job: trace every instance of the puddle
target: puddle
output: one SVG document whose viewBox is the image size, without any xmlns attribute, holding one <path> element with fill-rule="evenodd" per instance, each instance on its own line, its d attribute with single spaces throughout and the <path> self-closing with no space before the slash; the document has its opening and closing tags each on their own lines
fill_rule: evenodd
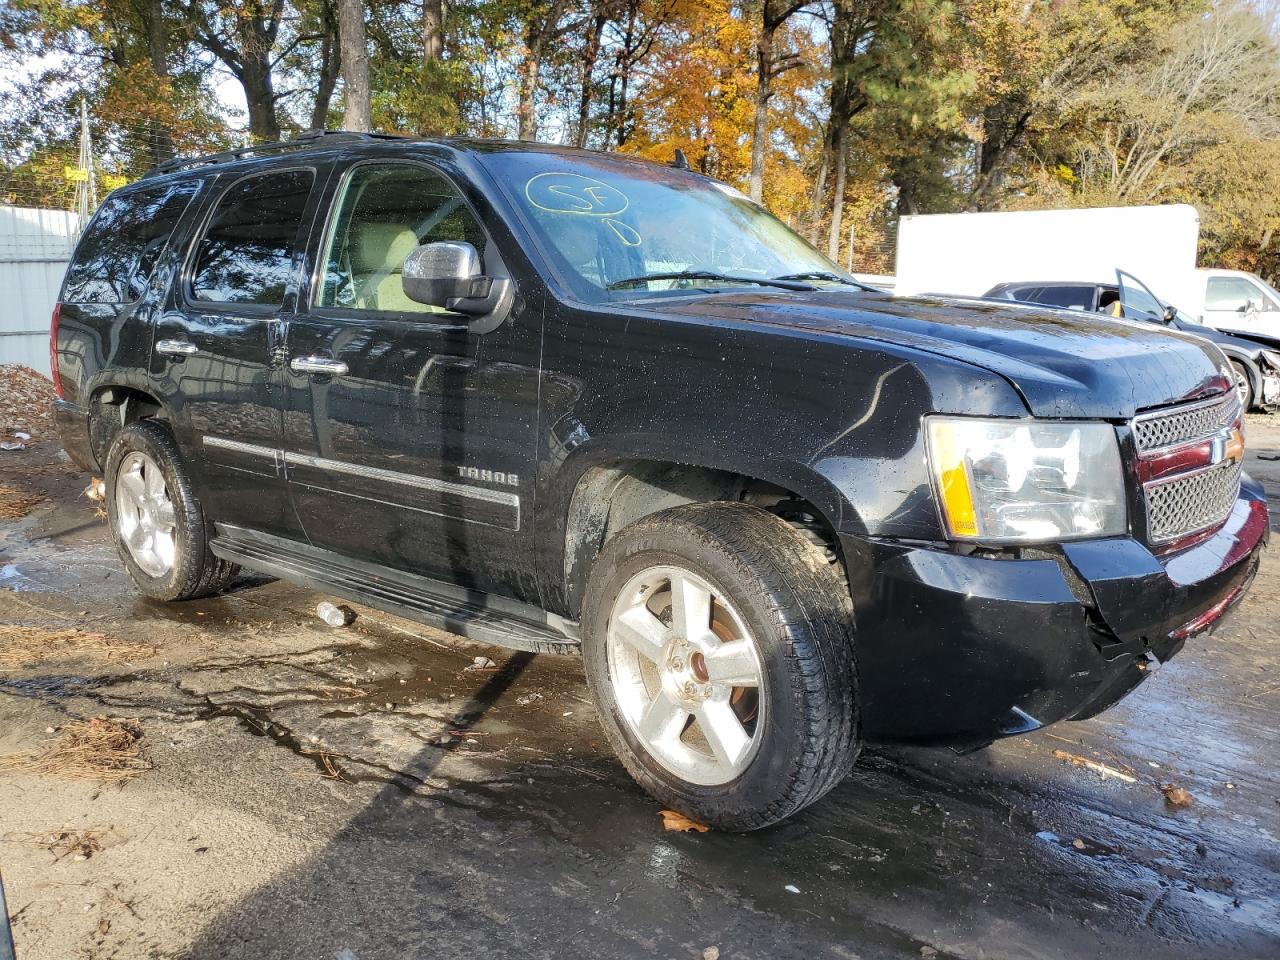
<svg viewBox="0 0 1280 960">
<path fill-rule="evenodd" d="M 0 678 L 0 691 L 51 702 L 89 694 L 100 688 L 121 682 L 122 678 L 106 677 L 45 676 L 25 679 Z"/>
</svg>

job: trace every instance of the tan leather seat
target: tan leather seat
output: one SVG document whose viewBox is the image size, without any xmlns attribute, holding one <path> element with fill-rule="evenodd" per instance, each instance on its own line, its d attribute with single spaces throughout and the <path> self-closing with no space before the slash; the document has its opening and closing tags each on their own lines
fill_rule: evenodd
<svg viewBox="0 0 1280 960">
<path fill-rule="evenodd" d="M 352 270 L 356 304 L 359 309 L 418 312 L 437 312 L 436 308 L 413 301 L 404 293 L 401 278 L 404 261 L 417 245 L 417 239 L 413 230 L 400 224 L 366 223 L 356 229 L 348 250 Z"/>
</svg>

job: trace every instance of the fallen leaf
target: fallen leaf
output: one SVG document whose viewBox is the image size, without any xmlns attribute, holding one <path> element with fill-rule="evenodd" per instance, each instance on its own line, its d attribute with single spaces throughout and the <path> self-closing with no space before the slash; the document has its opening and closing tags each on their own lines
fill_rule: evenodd
<svg viewBox="0 0 1280 960">
<path fill-rule="evenodd" d="M 708 825 L 695 821 L 676 811 L 663 809 L 660 813 L 663 819 L 663 824 L 666 831 L 688 832 L 693 831 L 704 833 L 711 829 Z"/>
<path fill-rule="evenodd" d="M 1194 801 L 1192 796 L 1186 789 L 1170 784 L 1165 784 L 1161 786 L 1167 805 L 1174 807 L 1188 807 L 1192 805 Z"/>
</svg>

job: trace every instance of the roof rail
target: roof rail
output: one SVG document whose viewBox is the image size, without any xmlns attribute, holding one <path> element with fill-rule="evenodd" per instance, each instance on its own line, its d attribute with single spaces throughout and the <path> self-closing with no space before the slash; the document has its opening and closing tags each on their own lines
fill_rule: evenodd
<svg viewBox="0 0 1280 960">
<path fill-rule="evenodd" d="M 320 144 L 327 145 L 348 142 L 362 142 L 407 139 L 396 135 L 388 134 L 315 129 L 303 132 L 291 140 L 257 144 L 222 152 L 193 157 L 176 157 L 159 163 L 146 173 L 143 178 L 190 168 L 229 162 L 255 156 L 264 156 L 307 149 Z"/>
</svg>

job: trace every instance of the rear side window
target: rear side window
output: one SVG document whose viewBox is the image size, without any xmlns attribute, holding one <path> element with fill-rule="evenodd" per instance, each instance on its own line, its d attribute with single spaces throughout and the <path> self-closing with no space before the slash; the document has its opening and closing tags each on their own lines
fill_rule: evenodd
<svg viewBox="0 0 1280 960">
<path fill-rule="evenodd" d="M 1036 299 L 1039 303 L 1077 310 L 1091 310 L 1093 303 L 1093 287 L 1066 285 L 1059 286 L 1045 286 L 1040 290 Z"/>
<path fill-rule="evenodd" d="M 249 177 L 232 185 L 220 200 L 197 247 L 191 289 L 193 298 L 199 301 L 280 306 L 292 275 L 293 261 L 301 221 L 313 181 L 311 170 L 295 170 Z"/>
<path fill-rule="evenodd" d="M 130 303 L 141 297 L 171 233 L 197 190 L 196 183 L 183 183 L 109 197 L 101 206 L 82 238 L 67 274 L 63 301 L 75 303 Z"/>
</svg>

